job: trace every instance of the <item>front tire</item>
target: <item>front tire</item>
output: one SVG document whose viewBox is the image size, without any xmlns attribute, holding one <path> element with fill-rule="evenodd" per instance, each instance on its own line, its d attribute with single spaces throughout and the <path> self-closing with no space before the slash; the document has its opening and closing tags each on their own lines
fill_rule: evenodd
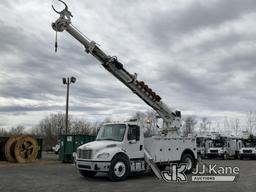
<svg viewBox="0 0 256 192">
<path fill-rule="evenodd" d="M 113 181 L 122 181 L 126 179 L 129 176 L 130 172 L 130 168 L 129 161 L 125 156 L 121 155 L 117 155 L 112 159 L 110 167 L 108 174 L 109 179 Z"/>
<path fill-rule="evenodd" d="M 187 164 L 187 167 L 185 173 L 188 174 L 192 172 L 194 167 L 195 167 L 195 163 L 196 163 L 194 158 L 192 157 L 193 156 L 187 153 L 186 152 L 183 156 L 182 154 L 181 163 L 183 163 Z"/>
<path fill-rule="evenodd" d="M 86 178 L 90 177 L 94 177 L 95 176 L 97 172 L 93 171 L 81 170 L 79 170 L 79 172 L 82 176 Z"/>
</svg>

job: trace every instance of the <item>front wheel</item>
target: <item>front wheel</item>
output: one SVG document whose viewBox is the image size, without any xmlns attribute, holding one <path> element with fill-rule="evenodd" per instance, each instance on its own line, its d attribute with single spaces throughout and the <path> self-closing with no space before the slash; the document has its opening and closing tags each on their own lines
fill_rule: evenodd
<svg viewBox="0 0 256 192">
<path fill-rule="evenodd" d="M 129 160 L 124 156 L 120 155 L 117 155 L 112 159 L 110 167 L 108 174 L 109 179 L 113 181 L 122 181 L 126 179 L 129 176 L 130 172 Z"/>
<path fill-rule="evenodd" d="M 79 170 L 80 174 L 84 177 L 88 177 L 86 178 L 91 177 L 92 177 L 96 175 L 97 172 L 93 171 L 81 170 Z"/>
<path fill-rule="evenodd" d="M 187 165 L 186 168 L 185 174 L 186 173 L 188 174 L 192 172 L 194 167 L 195 167 L 195 159 L 192 157 L 193 156 L 187 153 L 186 153 L 182 156 L 181 161 L 181 163 L 185 163 Z"/>
</svg>

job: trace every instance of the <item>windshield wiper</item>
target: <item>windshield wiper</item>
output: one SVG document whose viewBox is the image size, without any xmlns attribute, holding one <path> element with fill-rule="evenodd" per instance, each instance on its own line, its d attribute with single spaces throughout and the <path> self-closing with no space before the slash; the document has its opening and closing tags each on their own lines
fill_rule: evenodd
<svg viewBox="0 0 256 192">
<path fill-rule="evenodd" d="M 114 139 L 110 138 L 105 138 L 102 140 L 109 140 L 116 141 Z"/>
<path fill-rule="evenodd" d="M 100 138 L 102 139 L 97 139 L 98 141 L 101 140 L 106 140 L 117 141 L 117 140 L 110 138 Z"/>
</svg>

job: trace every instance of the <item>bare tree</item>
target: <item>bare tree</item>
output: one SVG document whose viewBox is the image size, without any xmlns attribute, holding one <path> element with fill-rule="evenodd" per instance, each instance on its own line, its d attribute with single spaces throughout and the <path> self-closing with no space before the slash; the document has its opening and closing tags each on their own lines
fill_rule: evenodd
<svg viewBox="0 0 256 192">
<path fill-rule="evenodd" d="M 186 116 L 184 122 L 185 120 L 184 134 L 186 137 L 189 133 L 190 134 L 194 133 L 194 129 L 196 124 L 197 124 L 197 121 L 195 116 Z"/>
<path fill-rule="evenodd" d="M 201 120 L 200 126 L 200 130 L 199 130 L 201 134 L 204 133 L 205 133 L 210 130 L 211 122 L 207 117 L 202 117 Z"/>
<path fill-rule="evenodd" d="M 146 137 L 151 136 L 156 134 L 157 125 L 157 121 L 156 114 L 153 110 L 149 110 L 145 112 L 137 112 L 132 116 L 132 120 L 136 120 L 144 130 L 144 136 Z"/>
<path fill-rule="evenodd" d="M 90 123 L 85 121 L 77 120 L 79 121 L 74 121 L 72 122 L 71 131 L 72 134 L 81 134 L 88 135 L 92 132 L 91 131 L 92 128 Z"/>
<path fill-rule="evenodd" d="M 246 118 L 247 122 L 247 131 L 251 134 L 252 134 L 255 128 L 256 122 L 256 112 L 251 111 L 247 113 L 247 120 Z"/>
<path fill-rule="evenodd" d="M 19 125 L 15 127 L 12 127 L 8 133 L 10 135 L 20 135 L 24 134 L 25 127 L 21 125 Z"/>
<path fill-rule="evenodd" d="M 49 147 L 54 145 L 58 143 L 59 135 L 63 134 L 65 129 L 65 114 L 61 113 L 57 113 L 59 114 L 51 114 L 40 121 L 39 125 L 37 127 L 33 128 L 32 133 L 35 133 L 40 135 L 43 137 L 45 144 L 46 147 Z M 70 119 L 72 118 L 69 118 L 69 128 L 70 126 Z M 68 131 L 69 133 L 69 130 Z"/>
<path fill-rule="evenodd" d="M 224 119 L 224 125 L 223 129 L 224 127 L 224 132 L 227 133 L 231 132 L 230 131 L 230 123 L 229 119 L 225 116 Z"/>
<path fill-rule="evenodd" d="M 1 128 L 0 131 L 0 136 L 4 137 L 7 136 L 8 136 L 8 132 L 3 128 Z"/>
<path fill-rule="evenodd" d="M 235 136 L 239 135 L 238 134 L 238 132 L 240 128 L 240 122 L 238 118 L 233 118 L 235 119 L 231 119 L 230 122 L 230 126 L 235 132 Z"/>
<path fill-rule="evenodd" d="M 100 128 L 103 124 L 103 122 L 96 122 L 94 123 L 93 123 L 90 130 L 91 130 L 90 135 L 96 136 Z"/>
</svg>

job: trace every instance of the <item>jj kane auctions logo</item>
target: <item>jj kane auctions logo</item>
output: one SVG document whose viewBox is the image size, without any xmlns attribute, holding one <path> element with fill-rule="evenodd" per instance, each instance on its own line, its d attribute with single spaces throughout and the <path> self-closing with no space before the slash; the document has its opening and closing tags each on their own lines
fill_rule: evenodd
<svg viewBox="0 0 256 192">
<path fill-rule="evenodd" d="M 239 167 L 223 166 L 217 166 L 216 164 L 212 165 L 207 165 L 203 164 L 202 166 L 196 165 L 196 169 L 192 172 L 191 181 L 196 182 L 205 182 L 230 181 L 237 181 L 239 177 Z M 162 171 L 162 178 L 167 182 L 187 182 L 189 181 L 188 177 L 185 173 L 187 164 L 181 163 L 183 164 L 178 164 L 174 163 L 176 164 L 171 164 L 170 167 L 169 171 Z"/>
</svg>

